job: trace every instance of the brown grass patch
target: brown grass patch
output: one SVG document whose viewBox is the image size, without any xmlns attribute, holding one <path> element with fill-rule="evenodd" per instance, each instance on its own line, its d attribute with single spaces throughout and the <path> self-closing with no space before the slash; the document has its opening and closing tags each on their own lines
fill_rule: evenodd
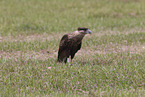
<svg viewBox="0 0 145 97">
<path fill-rule="evenodd" d="M 145 53 L 145 44 L 140 44 L 128 46 L 127 45 L 115 44 L 107 44 L 105 45 L 101 45 L 95 46 L 92 48 L 88 47 L 84 48 L 82 46 L 82 49 L 75 55 L 86 55 L 99 54 L 114 53 L 125 52 L 136 53 L 140 54 Z M 39 52 L 31 51 L 24 51 L 26 52 L 20 51 L 0 51 L 0 58 L 7 59 L 16 59 L 16 60 L 20 58 L 29 59 L 46 60 L 50 58 L 57 58 L 57 51 L 49 50 L 51 51 L 45 50 L 40 50 Z M 62 34 L 34 34 L 36 35 L 24 36 L 19 36 L 16 38 L 10 36 L 6 37 L 0 37 L 0 42 L 5 42 L 22 41 L 32 41 L 40 39 L 42 41 L 46 40 L 50 40 L 54 38 L 61 38 L 62 36 Z M 94 36 L 100 37 L 104 35 L 108 35 L 123 34 L 127 34 L 136 32 L 141 33 L 139 32 L 143 32 L 144 34 L 145 30 L 141 29 L 136 29 L 138 30 L 132 30 L 123 32 L 115 31 L 104 31 L 97 33 L 94 32 L 92 35 L 96 35 Z M 90 38 L 91 36 L 91 35 L 89 36 Z"/>
<path fill-rule="evenodd" d="M 145 53 L 145 44 L 141 45 L 142 44 L 132 45 L 130 46 L 118 44 L 117 45 L 113 44 L 108 44 L 104 45 L 99 45 L 91 49 L 87 47 L 87 48 L 82 49 L 76 54 L 79 55 L 84 55 L 88 54 L 86 55 L 98 54 L 102 54 L 117 53 L 124 52 L 135 53 L 140 54 Z"/>
<path fill-rule="evenodd" d="M 46 40 L 50 40 L 56 38 L 60 39 L 65 33 L 63 34 L 57 34 L 59 33 L 55 34 L 56 33 L 52 34 L 42 33 L 44 34 L 35 34 L 26 36 L 22 36 L 20 35 L 16 37 L 9 36 L 5 37 L 1 37 L 0 35 L 0 42 L 10 42 L 23 41 L 27 41 L 28 42 L 38 40 L 45 41 Z M 133 29 L 132 29 L 128 31 L 121 31 L 123 32 L 117 31 L 108 30 L 104 31 L 105 30 L 98 32 L 97 33 L 94 29 L 94 32 L 92 29 L 93 34 L 92 35 L 99 37 L 103 36 L 104 35 L 111 35 L 124 34 L 137 33 L 141 33 L 139 32 L 145 33 L 145 29 L 143 29 L 139 28 L 141 29 L 135 28 Z M 91 38 L 91 35 L 90 36 Z"/>
<path fill-rule="evenodd" d="M 22 36 L 20 35 L 16 37 L 11 36 L 3 37 L 0 36 L 0 42 L 11 42 L 24 41 L 31 42 L 29 41 L 42 40 L 40 41 L 50 40 L 57 37 L 58 38 L 62 37 L 61 36 L 60 34 L 49 34 L 43 33 L 45 34 L 35 34 L 26 36 Z"/>
<path fill-rule="evenodd" d="M 126 52 L 140 54 L 145 53 L 145 44 L 141 45 L 137 44 L 139 45 L 133 45 L 129 46 L 121 45 L 109 44 L 111 45 L 98 45 L 98 46 L 91 49 L 89 47 L 85 48 L 83 48 L 76 53 L 76 55 L 82 56 L 85 55 L 103 54 L 118 53 L 122 52 Z M 11 59 L 17 60 L 21 58 L 23 58 L 25 60 L 30 60 L 28 59 L 37 60 L 49 60 L 47 59 L 52 58 L 56 59 L 57 57 L 57 51 L 51 50 L 53 51 L 43 50 L 38 51 L 40 52 L 28 51 L 23 52 L 21 51 L 11 51 L 13 52 L 0 51 L 0 56 L 1 54 L 0 58 L 3 58 L 4 60 Z"/>
<path fill-rule="evenodd" d="M 105 30 L 95 33 L 95 32 L 91 35 L 94 35 L 98 37 L 100 37 L 104 35 L 118 35 L 123 34 L 127 35 L 133 33 L 145 33 L 145 29 L 139 28 L 141 29 L 135 28 L 133 29 L 131 29 L 127 31 L 115 31 L 109 30 L 103 31 Z"/>
<path fill-rule="evenodd" d="M 28 59 L 37 60 L 46 60 L 50 58 L 55 58 L 57 56 L 57 52 L 55 51 L 51 51 L 51 52 L 47 50 L 42 50 L 38 52 L 30 51 L 26 52 L 18 51 L 14 51 L 10 52 L 0 51 L 0 56 L 1 54 L 0 58 L 2 58 L 4 60 L 10 59 L 17 60 L 21 58 L 25 60 L 30 60 Z"/>
</svg>

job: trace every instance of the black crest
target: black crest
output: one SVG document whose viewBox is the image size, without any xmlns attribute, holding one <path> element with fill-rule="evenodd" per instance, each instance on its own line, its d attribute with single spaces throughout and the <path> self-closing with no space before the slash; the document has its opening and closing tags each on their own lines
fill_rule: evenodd
<svg viewBox="0 0 145 97">
<path fill-rule="evenodd" d="M 85 31 L 89 29 L 85 27 L 80 27 L 79 26 L 78 31 L 83 30 Z"/>
</svg>

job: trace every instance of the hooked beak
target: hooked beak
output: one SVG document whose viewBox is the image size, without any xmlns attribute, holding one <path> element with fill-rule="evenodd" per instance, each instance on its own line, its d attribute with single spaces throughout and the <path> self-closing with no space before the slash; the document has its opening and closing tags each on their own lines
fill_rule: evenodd
<svg viewBox="0 0 145 97">
<path fill-rule="evenodd" d="M 92 34 L 92 31 L 88 29 L 87 32 L 87 34 Z"/>
</svg>

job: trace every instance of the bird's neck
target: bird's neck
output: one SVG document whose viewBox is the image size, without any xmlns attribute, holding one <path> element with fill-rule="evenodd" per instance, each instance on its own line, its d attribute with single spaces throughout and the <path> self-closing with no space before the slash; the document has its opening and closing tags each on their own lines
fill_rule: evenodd
<svg viewBox="0 0 145 97">
<path fill-rule="evenodd" d="M 70 34 L 71 39 L 72 38 L 75 37 L 79 37 L 82 38 L 86 35 L 85 34 L 78 31 L 76 31 Z"/>
<path fill-rule="evenodd" d="M 85 35 L 84 33 L 80 33 L 79 31 L 76 31 L 74 32 L 69 35 L 69 39 L 71 39 L 77 42 L 82 40 Z"/>
</svg>

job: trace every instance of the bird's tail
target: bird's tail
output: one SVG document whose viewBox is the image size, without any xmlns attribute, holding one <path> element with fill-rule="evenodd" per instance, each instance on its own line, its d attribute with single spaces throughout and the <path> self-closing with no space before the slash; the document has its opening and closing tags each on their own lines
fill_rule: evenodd
<svg viewBox="0 0 145 97">
<path fill-rule="evenodd" d="M 67 58 L 69 57 L 69 53 L 68 52 L 64 50 L 65 51 L 60 51 L 59 49 L 58 54 L 58 62 L 67 63 Z"/>
<path fill-rule="evenodd" d="M 65 60 L 59 59 L 56 61 L 63 63 L 67 63 L 67 58 L 63 59 Z"/>
<path fill-rule="evenodd" d="M 62 63 L 66 63 L 67 62 L 67 58 L 63 58 L 59 56 L 58 57 L 57 61 Z"/>
</svg>

